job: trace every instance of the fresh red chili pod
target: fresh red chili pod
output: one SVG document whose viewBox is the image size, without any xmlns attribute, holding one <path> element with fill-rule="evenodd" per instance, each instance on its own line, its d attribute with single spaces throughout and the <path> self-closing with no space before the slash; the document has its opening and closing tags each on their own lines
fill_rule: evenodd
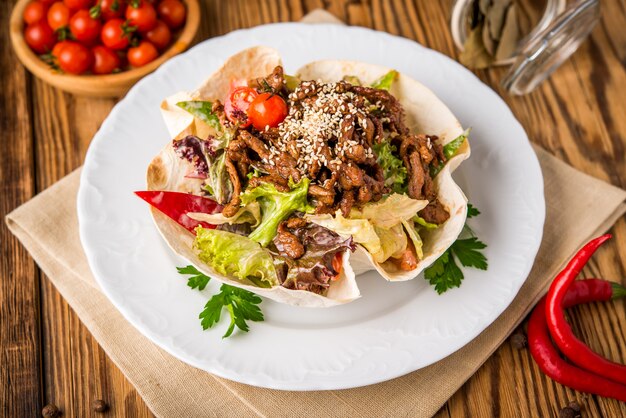
<svg viewBox="0 0 626 418">
<path fill-rule="evenodd" d="M 220 213 L 223 207 L 213 200 L 205 197 L 185 193 L 165 191 L 136 191 L 135 194 L 191 232 L 195 234 L 195 228 L 198 226 L 213 229 L 217 226 L 190 218 L 187 214 L 195 212 L 202 213 Z"/>
<path fill-rule="evenodd" d="M 589 278 L 575 281 L 569 289 L 563 300 L 563 308 L 565 309 L 576 305 L 594 302 L 607 301 L 626 297 L 626 287 L 614 282 L 595 278 Z"/>
<path fill-rule="evenodd" d="M 559 383 L 579 391 L 616 399 L 626 402 L 626 386 L 590 372 L 569 363 L 562 359 L 551 340 L 546 317 L 546 301 L 547 297 L 543 297 L 532 312 L 528 325 L 528 341 L 531 355 L 543 373 Z M 614 283 L 597 279 L 588 279 L 574 282 L 563 299 L 563 309 L 579 304 L 597 301 L 604 301 L 626 296 L 626 288 Z"/>
<path fill-rule="evenodd" d="M 589 347 L 575 336 L 566 320 L 563 309 L 563 301 L 570 287 L 578 274 L 599 246 L 611 237 L 610 233 L 590 241 L 575 255 L 562 272 L 558 274 L 551 286 L 546 298 L 546 317 L 550 333 L 556 345 L 567 358 L 580 367 L 620 383 L 626 384 L 626 365 L 613 362 L 592 351 Z"/>
</svg>

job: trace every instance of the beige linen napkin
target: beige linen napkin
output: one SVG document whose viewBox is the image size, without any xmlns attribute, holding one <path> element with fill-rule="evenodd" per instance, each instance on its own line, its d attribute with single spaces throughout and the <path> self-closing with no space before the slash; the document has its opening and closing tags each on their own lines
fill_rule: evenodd
<svg viewBox="0 0 626 418">
<path fill-rule="evenodd" d="M 607 230 L 626 210 L 626 192 L 575 170 L 537 147 L 537 153 L 544 177 L 547 212 L 543 241 L 530 276 L 509 308 L 489 327 L 468 345 L 441 361 L 411 374 L 381 384 L 349 390 L 319 392 L 289 392 L 257 388 L 216 377 L 181 362 L 157 347 L 130 325 L 100 291 L 91 273 L 79 241 L 76 208 L 76 197 L 80 175 L 77 170 L 8 215 L 5 222 L 23 244 L 114 362 L 137 389 L 155 415 L 164 417 L 197 416 L 365 416 L 432 416 L 485 361 L 524 317 L 544 291 L 549 281 L 575 250 L 591 237 Z"/>
</svg>

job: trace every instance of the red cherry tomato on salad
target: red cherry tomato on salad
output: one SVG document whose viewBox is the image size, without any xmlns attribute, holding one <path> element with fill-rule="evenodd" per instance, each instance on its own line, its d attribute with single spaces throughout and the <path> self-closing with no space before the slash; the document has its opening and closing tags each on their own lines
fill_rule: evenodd
<svg viewBox="0 0 626 418">
<path fill-rule="evenodd" d="M 102 26 L 99 19 L 92 18 L 88 10 L 80 10 L 71 17 L 69 24 L 70 30 L 76 40 L 88 45 L 94 43 L 98 38 L 100 34 Z"/>
<path fill-rule="evenodd" d="M 138 2 L 138 4 L 130 3 L 126 10 L 125 16 L 131 26 L 136 26 L 138 31 L 144 33 L 150 30 L 156 25 L 157 19 L 157 15 L 153 5 L 144 0 Z"/>
<path fill-rule="evenodd" d="M 84 9 L 88 9 L 92 6 L 93 2 L 93 0 L 63 0 L 64 4 L 70 9 L 74 11 L 77 10 Z"/>
<path fill-rule="evenodd" d="M 140 67 L 145 65 L 149 63 L 158 57 L 158 51 L 154 45 L 147 41 L 142 41 L 137 47 L 133 47 L 129 48 L 127 55 L 130 65 L 134 67 Z"/>
<path fill-rule="evenodd" d="M 255 90 L 249 87 L 243 86 L 233 89 L 225 100 L 224 104 L 224 108 L 227 118 L 232 122 L 239 125 L 239 127 L 244 128 L 250 126 L 251 122 L 247 114 L 250 104 L 257 98 L 258 94 Z"/>
<path fill-rule="evenodd" d="M 106 22 L 103 27 L 101 33 L 101 39 L 104 45 L 112 49 L 119 50 L 128 47 L 130 34 L 127 30 L 127 27 L 123 19 L 113 19 Z"/>
<path fill-rule="evenodd" d="M 254 127 L 258 130 L 263 130 L 266 126 L 275 127 L 284 120 L 288 113 L 287 105 L 281 97 L 277 95 L 269 93 L 262 93 L 251 103 L 248 112 L 248 116 Z"/>
<path fill-rule="evenodd" d="M 145 39 L 149 41 L 159 50 L 163 50 L 169 45 L 171 38 L 171 33 L 169 28 L 162 20 L 157 20 L 156 25 L 144 35 Z"/>
<path fill-rule="evenodd" d="M 92 51 L 94 58 L 93 64 L 91 69 L 94 74 L 110 74 L 116 69 L 120 68 L 121 62 L 119 57 L 116 52 L 104 46 L 98 45 L 93 48 Z"/>
<path fill-rule="evenodd" d="M 56 35 L 50 26 L 44 21 L 40 21 L 28 26 L 27 27 L 24 33 L 25 40 L 32 50 L 39 54 L 43 54 L 52 50 L 56 42 Z"/>
<path fill-rule="evenodd" d="M 53 30 L 57 30 L 63 27 L 68 25 L 70 17 L 70 10 L 64 3 L 60 2 L 55 2 L 50 8 L 47 13 L 47 21 L 49 25 Z"/>
<path fill-rule="evenodd" d="M 163 0 L 158 4 L 157 9 L 159 16 L 171 29 L 175 29 L 179 27 L 184 23 L 186 15 L 186 10 L 184 5 L 181 1 L 177 0 Z"/>
<path fill-rule="evenodd" d="M 48 7 L 44 4 L 39 1 L 30 1 L 23 11 L 23 20 L 29 25 L 46 19 Z"/>
<path fill-rule="evenodd" d="M 93 55 L 91 50 L 87 47 L 77 42 L 71 41 L 67 41 L 66 45 L 62 47 L 57 58 L 58 64 L 59 66 L 64 72 L 72 74 L 82 74 L 91 68 L 93 61 Z"/>
<path fill-rule="evenodd" d="M 105 21 L 124 16 L 125 10 L 127 5 L 124 0 L 102 0 L 97 4 L 100 8 L 100 15 Z"/>
</svg>

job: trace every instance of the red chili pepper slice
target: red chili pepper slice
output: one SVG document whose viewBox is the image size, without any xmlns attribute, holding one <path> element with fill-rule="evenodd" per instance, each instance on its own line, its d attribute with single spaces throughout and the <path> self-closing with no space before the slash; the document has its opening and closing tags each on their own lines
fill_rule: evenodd
<svg viewBox="0 0 626 418">
<path fill-rule="evenodd" d="M 209 213 L 209 214 L 221 212 L 223 207 L 213 200 L 205 197 L 185 193 L 166 191 L 136 191 L 135 194 L 191 232 L 195 234 L 195 228 L 200 225 L 205 228 L 213 229 L 217 226 L 190 218 L 187 214 L 191 212 Z"/>
<path fill-rule="evenodd" d="M 590 241 L 575 255 L 563 271 L 557 275 L 551 286 L 546 298 L 546 317 L 550 333 L 560 351 L 575 364 L 590 371 L 620 383 L 626 384 L 626 365 L 613 362 L 592 351 L 589 347 L 575 336 L 565 318 L 563 307 L 563 301 L 566 294 L 578 274 L 599 246 L 611 237 L 610 233 Z"/>
<path fill-rule="evenodd" d="M 573 389 L 583 392 L 591 393 L 620 400 L 626 402 L 626 386 L 580 368 L 563 360 L 552 343 L 546 318 L 546 301 L 547 297 L 543 297 L 532 312 L 528 325 L 528 339 L 530 351 L 532 356 L 542 372 L 554 380 Z M 565 295 L 562 308 L 566 308 L 579 304 L 597 301 L 604 301 L 626 296 L 626 288 L 614 283 L 597 279 L 588 279 L 574 282 Z"/>
</svg>

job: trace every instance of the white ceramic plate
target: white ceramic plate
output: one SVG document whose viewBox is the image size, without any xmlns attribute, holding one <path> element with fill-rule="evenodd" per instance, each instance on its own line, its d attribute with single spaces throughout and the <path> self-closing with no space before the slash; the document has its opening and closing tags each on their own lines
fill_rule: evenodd
<svg viewBox="0 0 626 418">
<path fill-rule="evenodd" d="M 202 43 L 170 61 L 138 83 L 112 111 L 91 144 L 82 173 L 78 204 L 81 240 L 94 275 L 110 300 L 138 330 L 171 354 L 192 365 L 228 379 L 263 387 L 293 390 L 338 389 L 367 385 L 397 377 L 434 363 L 464 346 L 486 328 L 510 304 L 528 275 L 540 243 L 545 212 L 542 174 L 524 131 L 503 101 L 476 77 L 451 59 L 406 39 L 361 28 L 330 25 L 278 24 L 234 32 Z M 463 285 L 440 296 L 421 277 L 405 283 L 388 283 L 372 272 L 358 277 L 362 298 L 350 304 L 326 309 L 297 308 L 263 300 L 264 323 L 251 323 L 251 330 L 222 341 L 226 323 L 203 332 L 197 316 L 218 284 L 212 282 L 203 293 L 189 289 L 174 267 L 184 264 L 162 240 L 154 226 L 147 205 L 131 192 L 144 189 L 146 166 L 169 139 L 159 113 L 160 100 L 176 91 L 193 89 L 232 54 L 253 45 L 266 45 L 279 49 L 288 73 L 308 62 L 320 59 L 343 59 L 364 61 L 395 68 L 429 86 L 452 110 L 464 126 L 471 126 L 472 155 L 454 175 L 472 203 L 483 212 L 470 222 L 477 235 L 488 244 L 489 271 L 466 269 Z"/>
</svg>

